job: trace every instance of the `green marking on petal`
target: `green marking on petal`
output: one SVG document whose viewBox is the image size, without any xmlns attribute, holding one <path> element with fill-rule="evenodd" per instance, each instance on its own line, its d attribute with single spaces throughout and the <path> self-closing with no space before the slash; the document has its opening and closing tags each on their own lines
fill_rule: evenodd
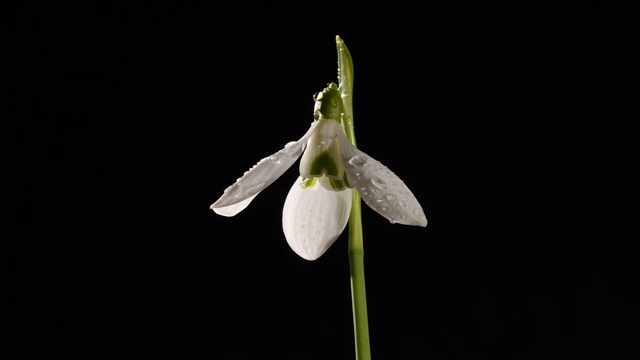
<svg viewBox="0 0 640 360">
<path fill-rule="evenodd" d="M 347 189 L 343 180 L 338 179 L 330 178 L 326 176 L 323 176 L 316 178 L 321 186 L 325 189 L 329 191 L 336 191 L 334 192 L 342 191 L 346 189 Z"/>
<path fill-rule="evenodd" d="M 348 176 L 346 171 L 344 171 L 343 174 L 343 179 L 345 186 L 349 188 L 353 188 L 353 186 L 349 183 Z"/>
<path fill-rule="evenodd" d="M 310 174 L 325 174 L 328 176 L 339 177 L 340 173 L 339 168 L 335 161 L 335 158 L 328 153 L 330 152 L 322 152 L 315 157 L 312 162 L 310 168 Z"/>
<path fill-rule="evenodd" d="M 344 190 L 348 187 L 345 186 L 345 182 L 342 180 L 338 180 L 330 178 L 329 177 L 329 182 L 333 190 L 338 191 Z"/>
<path fill-rule="evenodd" d="M 309 178 L 311 179 L 302 180 L 304 181 L 303 185 L 302 185 L 305 189 L 310 187 L 314 185 L 317 180 L 317 178 Z"/>
<path fill-rule="evenodd" d="M 315 131 L 308 140 L 307 146 L 300 162 L 300 177 L 307 178 L 325 176 L 339 180 L 342 180 L 345 170 L 341 156 L 341 146 L 338 134 L 342 131 L 340 122 L 333 120 L 320 118 L 319 123 Z"/>
</svg>

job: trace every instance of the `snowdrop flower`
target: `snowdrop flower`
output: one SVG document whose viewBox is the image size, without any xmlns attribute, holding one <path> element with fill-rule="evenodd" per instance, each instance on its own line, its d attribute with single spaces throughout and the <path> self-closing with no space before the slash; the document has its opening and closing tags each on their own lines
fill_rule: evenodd
<svg viewBox="0 0 640 360">
<path fill-rule="evenodd" d="M 298 255 L 307 260 L 316 260 L 336 241 L 348 222 L 352 200 L 352 189 L 356 189 L 365 203 L 392 223 L 426 227 L 427 220 L 420 204 L 402 180 L 381 163 L 352 145 L 345 135 L 341 121 L 344 111 L 338 87 L 332 82 L 324 91 L 315 95 L 314 119 L 308 131 L 297 141 L 288 143 L 283 149 L 261 160 L 228 188 L 218 200 L 210 206 L 212 210 L 223 216 L 234 216 L 247 207 L 258 194 L 282 175 L 302 155 L 299 168 L 300 176 L 293 184 L 284 203 L 282 223 L 287 242 Z"/>
</svg>

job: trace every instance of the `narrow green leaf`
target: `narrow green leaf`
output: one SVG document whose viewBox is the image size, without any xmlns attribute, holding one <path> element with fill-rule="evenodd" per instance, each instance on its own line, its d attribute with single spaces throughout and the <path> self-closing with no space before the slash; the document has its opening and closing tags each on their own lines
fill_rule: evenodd
<svg viewBox="0 0 640 360">
<path fill-rule="evenodd" d="M 344 41 L 338 36 L 336 36 L 336 41 L 338 57 L 338 71 L 339 89 L 343 103 L 344 108 L 343 125 L 348 138 L 354 146 L 356 145 L 354 132 L 353 119 L 353 110 L 352 106 L 353 102 L 352 98 L 353 94 L 353 86 L 354 74 L 352 57 Z"/>
</svg>

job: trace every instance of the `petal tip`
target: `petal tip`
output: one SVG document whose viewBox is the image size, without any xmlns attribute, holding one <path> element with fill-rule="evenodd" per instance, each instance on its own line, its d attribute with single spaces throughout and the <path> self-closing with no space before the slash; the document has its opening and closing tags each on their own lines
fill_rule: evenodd
<svg viewBox="0 0 640 360">
<path fill-rule="evenodd" d="M 220 200 L 217 201 L 210 206 L 210 209 L 214 211 L 216 214 L 228 217 L 234 216 L 246 208 L 257 195 L 257 194 L 238 202 L 236 202 L 230 205 L 224 204 L 226 205 L 219 205 Z"/>
<path fill-rule="evenodd" d="M 302 239 L 290 239 L 285 232 L 285 236 L 289 245 L 294 252 L 299 256 L 305 260 L 310 261 L 314 261 L 320 258 L 329 248 L 335 241 L 338 237 L 328 239 L 324 239 L 320 241 L 313 241 L 310 243 L 303 241 L 299 241 Z"/>
<path fill-rule="evenodd" d="M 227 210 L 226 211 L 224 207 L 222 208 L 217 208 L 212 205 L 210 208 L 212 210 L 217 214 L 223 216 L 228 217 L 232 217 L 236 215 L 238 213 L 236 212 L 231 212 Z"/>
<path fill-rule="evenodd" d="M 424 212 L 423 212 L 421 208 L 420 210 L 414 210 L 413 216 L 413 223 L 409 225 L 413 225 L 418 226 L 425 228 L 423 227 L 427 227 L 428 221 Z"/>
<path fill-rule="evenodd" d="M 401 220 L 397 220 L 389 219 L 390 223 L 393 224 L 398 224 L 412 226 L 417 226 L 421 227 L 426 228 L 428 223 L 426 218 L 422 218 L 418 219 L 410 219 L 412 220 L 407 219 Z M 381 214 L 382 215 L 386 217 L 385 215 Z"/>
<path fill-rule="evenodd" d="M 313 254 L 315 255 L 307 254 L 296 253 L 298 252 L 295 253 L 303 259 L 309 261 L 314 261 L 318 259 L 322 254 Z"/>
</svg>

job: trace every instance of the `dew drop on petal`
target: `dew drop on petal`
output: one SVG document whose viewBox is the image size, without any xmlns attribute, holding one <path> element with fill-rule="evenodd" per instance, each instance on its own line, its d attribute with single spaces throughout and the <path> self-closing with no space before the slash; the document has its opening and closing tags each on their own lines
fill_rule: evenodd
<svg viewBox="0 0 640 360">
<path fill-rule="evenodd" d="M 392 194 L 389 194 L 386 196 L 387 200 L 388 200 L 392 202 L 396 200 L 397 197 L 396 196 Z"/>
<path fill-rule="evenodd" d="M 280 159 L 279 157 L 275 155 L 272 155 L 268 158 L 272 161 L 278 163 L 280 163 Z"/>
<path fill-rule="evenodd" d="M 357 167 L 365 165 L 367 162 L 367 158 L 359 155 L 355 155 L 349 160 L 349 164 L 350 164 Z"/>
<path fill-rule="evenodd" d="M 373 177 L 371 180 L 371 183 L 378 188 L 383 190 L 387 188 L 386 182 L 381 179 L 377 177 Z"/>
</svg>

